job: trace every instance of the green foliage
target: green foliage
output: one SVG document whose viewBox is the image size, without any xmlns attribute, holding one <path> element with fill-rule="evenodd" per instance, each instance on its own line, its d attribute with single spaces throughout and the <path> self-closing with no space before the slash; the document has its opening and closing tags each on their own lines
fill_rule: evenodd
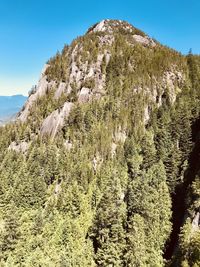
<svg viewBox="0 0 200 267">
<path fill-rule="evenodd" d="M 90 33 L 75 40 L 70 47 L 65 46 L 62 52 L 49 60 L 46 72 L 47 80 L 55 82 L 55 89 L 49 90 L 32 105 L 27 122 L 10 124 L 0 129 L 0 245 L 1 249 L 0 262 L 1 266 L 57 266 L 83 267 L 164 266 L 163 252 L 171 230 L 171 195 L 177 186 L 185 182 L 185 172 L 193 145 L 192 140 L 192 125 L 199 116 L 199 57 L 190 55 L 186 58 L 174 51 L 158 44 L 154 47 L 145 47 L 133 41 L 132 34 L 144 35 L 137 29 L 132 33 L 118 29 L 114 34 L 113 43 L 100 45 L 100 39 L 108 33 Z M 68 95 L 62 94 L 59 99 L 55 99 L 55 90 L 60 82 L 68 82 L 69 78 L 72 50 L 82 47 L 76 55 L 76 64 L 96 62 L 98 55 L 106 50 L 110 52 L 111 56 L 109 63 L 104 59 L 101 67 L 102 73 L 106 76 L 105 95 L 99 99 L 94 99 L 87 103 L 77 103 L 80 87 L 75 83 L 70 85 L 72 89 Z M 62 129 L 54 139 L 40 137 L 40 130 L 43 120 L 56 109 L 60 109 L 66 101 L 74 102 L 74 106 Z M 191 220 L 183 226 L 181 240 L 181 255 L 179 259 L 183 266 L 199 266 L 199 231 L 190 238 Z M 163 89 L 163 78 L 167 71 L 180 71 L 186 79 L 181 85 L 176 84 L 176 100 L 173 104 L 171 88 Z M 199 180 L 197 177 L 190 190 L 190 213 L 199 208 Z M 24 140 L 31 146 L 23 153 L 7 149 L 13 140 L 18 144 Z M 86 79 L 81 85 L 93 90 L 95 86 L 94 79 Z M 152 101 L 151 96 L 155 94 L 155 89 L 161 105 Z M 145 110 L 149 113 L 150 119 L 145 122 Z"/>
<path fill-rule="evenodd" d="M 69 47 L 66 45 L 65 45 L 61 53 L 57 52 L 56 56 L 50 59 L 47 63 L 49 65 L 47 68 L 45 73 L 47 76 L 48 81 L 55 81 L 60 82 L 58 81 L 66 82 L 68 78 L 69 74 Z"/>
<path fill-rule="evenodd" d="M 130 266 L 143 266 L 143 261 L 145 261 L 146 265 L 153 266 L 162 266 L 162 250 L 164 247 L 165 242 L 170 232 L 171 227 L 170 223 L 171 211 L 170 212 L 171 205 L 170 201 L 169 192 L 166 183 L 166 175 L 164 167 L 162 163 L 159 163 L 154 165 L 145 173 L 142 171 L 140 175 L 132 180 L 129 185 L 128 193 L 128 210 L 129 218 L 128 224 L 131 231 L 137 226 L 138 228 L 138 232 L 145 235 L 145 241 L 142 246 L 142 248 L 145 252 L 146 259 L 141 258 L 140 260 L 135 258 L 131 256 L 132 259 L 127 258 L 131 262 Z M 129 237 L 131 240 L 130 246 L 136 247 L 138 244 L 134 244 L 134 239 Z M 135 219 L 144 221 L 139 226 L 135 220 Z M 137 242 L 137 236 L 135 242 Z"/>
</svg>

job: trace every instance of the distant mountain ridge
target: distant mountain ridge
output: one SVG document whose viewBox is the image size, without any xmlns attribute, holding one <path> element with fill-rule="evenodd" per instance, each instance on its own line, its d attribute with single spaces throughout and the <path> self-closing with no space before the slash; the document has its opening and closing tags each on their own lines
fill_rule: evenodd
<svg viewBox="0 0 200 267">
<path fill-rule="evenodd" d="M 15 95 L 11 96 L 0 96 L 0 124 L 11 119 L 15 117 L 16 113 L 20 111 L 20 110 L 24 104 L 27 98 L 26 96 L 20 95 Z"/>
</svg>

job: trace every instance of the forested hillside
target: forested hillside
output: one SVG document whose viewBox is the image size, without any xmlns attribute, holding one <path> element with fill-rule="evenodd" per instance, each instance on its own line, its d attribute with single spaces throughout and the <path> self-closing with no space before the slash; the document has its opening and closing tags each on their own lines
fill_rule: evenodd
<svg viewBox="0 0 200 267">
<path fill-rule="evenodd" d="M 32 91 L 16 122 L 0 128 L 0 266 L 33 266 L 86 267 L 99 266 L 103 267 L 166 266 L 200 266 L 200 237 L 199 218 L 200 198 L 199 161 L 200 145 L 199 141 L 200 121 L 200 57 L 193 55 L 184 56 L 152 39 L 141 31 L 123 21 L 105 20 L 91 27 L 85 35 L 76 39 L 48 61 L 43 71 L 38 84 Z"/>
</svg>

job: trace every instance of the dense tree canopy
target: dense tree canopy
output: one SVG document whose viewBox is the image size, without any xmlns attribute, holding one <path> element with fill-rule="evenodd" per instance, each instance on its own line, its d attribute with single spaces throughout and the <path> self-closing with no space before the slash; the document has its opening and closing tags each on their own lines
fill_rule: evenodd
<svg viewBox="0 0 200 267">
<path fill-rule="evenodd" d="M 115 37 L 115 41 L 110 48 L 111 58 L 108 64 L 104 58 L 101 68 L 106 77 L 106 91 L 104 96 L 100 99 L 80 104 L 77 100 L 77 87 L 73 86 L 69 95 L 63 94 L 56 100 L 52 89 L 34 103 L 29 117 L 25 123 L 15 122 L 0 128 L 0 266 L 56 266 L 85 267 L 100 266 L 104 267 L 164 266 L 166 262 L 163 256 L 166 244 L 173 226 L 171 220 L 172 197 L 177 187 L 185 182 L 189 158 L 193 148 L 192 125 L 198 119 L 200 110 L 200 57 L 191 55 L 185 57 L 174 51 L 159 44 L 154 48 L 145 47 L 140 44 L 128 45 L 129 35 L 119 31 Z M 200 238 L 199 229 L 192 231 L 192 216 L 197 213 L 200 206 L 199 176 L 198 175 L 189 188 L 187 200 L 188 218 L 181 231 L 179 248 L 176 257 L 177 266 L 200 266 Z M 62 52 L 49 60 L 46 73 L 48 81 L 66 82 L 69 76 L 70 62 L 70 53 L 77 43 L 84 44 L 80 54 L 80 60 L 94 62 L 101 51 L 98 41 L 100 33 L 91 33 L 74 41 L 70 47 L 65 46 Z M 73 102 L 74 106 L 64 126 L 54 139 L 39 134 L 42 121 L 54 110 L 61 107 L 67 101 Z M 180 71 L 186 76 L 181 86 L 175 87 L 178 93 L 174 102 L 170 100 L 172 94 L 169 89 L 164 92 L 159 87 L 164 75 L 172 66 Z M 24 140 L 30 145 L 26 152 L 19 152 L 7 148 L 14 141 L 18 144 Z M 147 87 L 152 93 L 156 85 L 160 95 L 161 105 L 157 105 L 150 100 L 146 94 Z M 144 121 L 146 105 L 148 106 L 149 116 L 148 123 Z M 90 79 L 85 86 L 92 88 L 94 82 Z M 125 140 L 117 139 L 124 130 Z M 132 89 L 140 88 L 137 94 Z M 73 145 L 68 149 L 66 142 Z"/>
</svg>

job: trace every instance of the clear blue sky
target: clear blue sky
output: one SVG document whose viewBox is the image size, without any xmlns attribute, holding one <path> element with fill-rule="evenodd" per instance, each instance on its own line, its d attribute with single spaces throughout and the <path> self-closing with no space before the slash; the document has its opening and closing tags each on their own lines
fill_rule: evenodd
<svg viewBox="0 0 200 267">
<path fill-rule="evenodd" d="M 84 34 L 88 27 L 104 18 L 126 20 L 147 33 L 161 42 L 186 54 L 191 47 L 194 53 L 200 53 L 200 0 L 92 0 L 77 0 L 73 1 L 63 0 L 0 0 L 0 95 L 8 95 L 20 93 L 26 94 L 32 85 L 36 84 L 41 70 L 45 62 L 59 50 L 63 47 L 64 43 L 69 43 L 78 36 Z"/>
</svg>

